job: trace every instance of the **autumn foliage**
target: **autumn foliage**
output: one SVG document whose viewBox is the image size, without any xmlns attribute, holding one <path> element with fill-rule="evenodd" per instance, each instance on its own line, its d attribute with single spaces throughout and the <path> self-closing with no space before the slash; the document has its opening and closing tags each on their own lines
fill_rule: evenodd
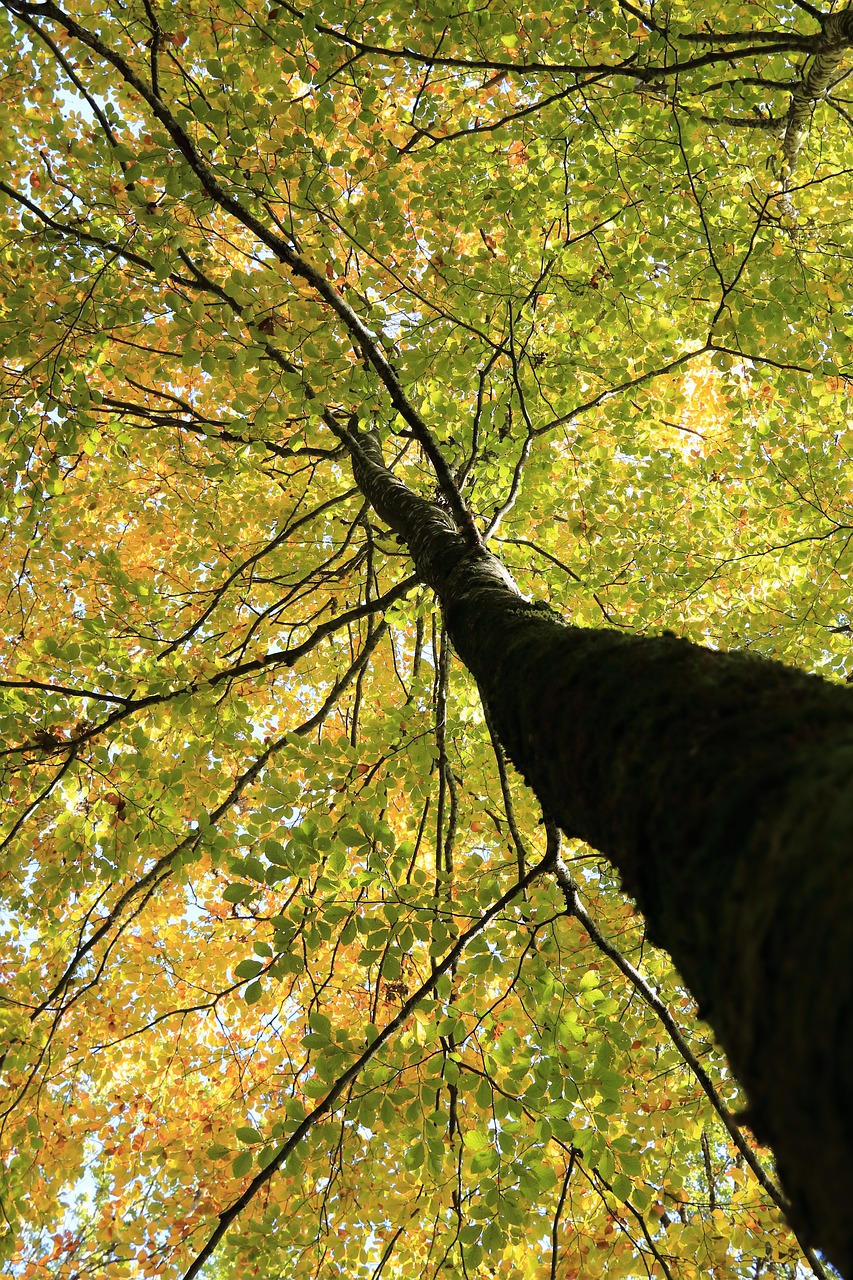
<svg viewBox="0 0 853 1280">
<path fill-rule="evenodd" d="M 850 678 L 850 519 L 849 106 L 830 93 L 797 139 L 791 89 L 825 56 L 812 6 L 644 6 L 366 5 L 131 4 L 5 0 L 0 21 L 0 339 L 2 852 L 0 1257 L 10 1278 L 126 1280 L 228 1277 L 517 1277 L 521 1280 L 827 1274 L 784 1224 L 770 1158 L 734 1120 L 744 1101 L 688 994 L 602 858 L 576 840 L 561 849 L 571 881 L 555 879 L 542 813 L 505 760 L 431 597 L 352 479 L 346 424 L 376 427 L 400 478 L 445 507 L 455 491 L 523 589 L 583 626 L 676 632 L 713 647 L 751 648 L 839 679 Z"/>
</svg>

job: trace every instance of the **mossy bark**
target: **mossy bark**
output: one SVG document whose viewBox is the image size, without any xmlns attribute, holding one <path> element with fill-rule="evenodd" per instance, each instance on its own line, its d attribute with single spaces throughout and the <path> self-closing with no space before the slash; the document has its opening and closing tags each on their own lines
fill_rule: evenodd
<svg viewBox="0 0 853 1280">
<path fill-rule="evenodd" d="M 646 916 L 651 940 L 668 951 L 713 1028 L 749 1098 L 749 1125 L 774 1151 L 795 1226 L 847 1276 L 853 1276 L 853 824 L 853 690 L 751 655 L 713 651 L 670 636 L 649 638 L 571 627 L 546 607 L 526 603 L 499 562 L 459 534 L 444 512 L 414 495 L 384 469 L 375 441 L 364 439 L 353 469 L 365 494 L 408 545 L 421 577 L 437 591 L 456 652 L 477 681 L 502 744 L 549 814 L 569 836 L 578 836 L 608 856 Z"/>
</svg>

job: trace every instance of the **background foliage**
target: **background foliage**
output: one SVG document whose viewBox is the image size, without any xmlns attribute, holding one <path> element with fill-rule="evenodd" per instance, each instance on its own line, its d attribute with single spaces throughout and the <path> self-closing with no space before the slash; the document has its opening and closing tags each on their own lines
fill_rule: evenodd
<svg viewBox="0 0 853 1280">
<path fill-rule="evenodd" d="M 743 1102 L 675 974 L 593 850 L 574 843 L 563 854 L 579 889 L 530 872 L 546 850 L 539 812 L 496 750 L 470 679 L 448 651 L 434 604 L 356 489 L 334 423 L 376 422 L 405 482 L 437 497 L 436 477 L 401 405 L 423 414 L 479 524 L 523 587 L 581 625 L 674 630 L 706 645 L 751 648 L 843 679 L 850 671 L 849 211 L 851 154 L 845 30 L 807 4 L 600 4 L 547 9 L 507 3 L 323 3 L 310 6 L 78 1 L 72 10 L 7 0 L 0 25 L 0 337 L 2 341 L 3 791 L 8 811 L 2 840 L 3 1256 L 10 1276 L 126 1279 L 191 1272 L 222 1213 L 228 1228 L 204 1276 L 317 1277 L 793 1276 L 812 1266 L 780 1219 L 767 1162 L 730 1119 Z M 271 236 L 315 270 L 313 281 L 281 261 Z"/>
</svg>

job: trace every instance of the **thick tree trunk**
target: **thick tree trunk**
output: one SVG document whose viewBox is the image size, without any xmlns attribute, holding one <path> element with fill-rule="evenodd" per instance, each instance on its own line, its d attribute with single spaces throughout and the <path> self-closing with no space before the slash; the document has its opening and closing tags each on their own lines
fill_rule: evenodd
<svg viewBox="0 0 853 1280">
<path fill-rule="evenodd" d="M 748 654 L 715 652 L 669 636 L 646 638 L 569 626 L 545 606 L 526 603 L 499 562 L 458 533 L 446 513 L 410 492 L 384 468 L 376 442 L 362 435 L 353 470 L 364 494 L 409 547 L 421 578 L 437 591 L 455 649 L 476 679 L 505 749 L 548 813 L 569 836 L 580 837 L 607 856 L 646 916 L 651 940 L 669 952 L 716 1034 L 749 1098 L 749 1123 L 760 1140 L 772 1146 L 795 1226 L 848 1277 L 853 1272 L 853 690 Z"/>
</svg>

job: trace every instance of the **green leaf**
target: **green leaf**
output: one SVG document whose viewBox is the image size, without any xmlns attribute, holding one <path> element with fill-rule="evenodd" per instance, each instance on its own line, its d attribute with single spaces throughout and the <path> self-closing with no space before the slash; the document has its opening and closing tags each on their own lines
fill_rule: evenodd
<svg viewBox="0 0 853 1280">
<path fill-rule="evenodd" d="M 289 859 L 286 850 L 278 841 L 268 840 L 263 843 L 263 852 L 268 861 L 277 865 L 285 867 L 289 865 Z"/>
<path fill-rule="evenodd" d="M 322 1037 L 327 1042 L 331 1037 L 331 1019 L 318 1011 L 312 1011 L 309 1015 L 308 1022 L 313 1032 Z"/>
<path fill-rule="evenodd" d="M 232 1175 L 237 1178 L 244 1176 L 253 1168 L 253 1156 L 251 1151 L 246 1151 L 240 1153 L 235 1159 L 232 1164 Z"/>
<path fill-rule="evenodd" d="M 262 1142 L 262 1137 L 255 1128 L 248 1126 L 243 1126 L 235 1129 L 235 1135 L 241 1142 L 251 1144 Z"/>
<path fill-rule="evenodd" d="M 305 1047 L 311 1049 L 318 1049 L 326 1047 L 329 1043 L 327 1037 L 317 1033 L 311 1032 L 302 1037 L 301 1044 Z"/>
<path fill-rule="evenodd" d="M 231 903 L 241 903 L 247 901 L 252 895 L 254 891 L 251 886 L 239 883 L 235 883 L 227 886 L 223 892 L 222 896 L 225 901 Z"/>
<path fill-rule="evenodd" d="M 468 1129 L 463 1136 L 463 1141 L 466 1148 L 472 1151 L 477 1152 L 482 1150 L 490 1144 L 490 1140 L 488 1136 L 480 1131 L 475 1129 Z"/>
<path fill-rule="evenodd" d="M 412 1171 L 421 1169 L 424 1163 L 425 1157 L 425 1148 L 423 1142 L 416 1142 L 405 1152 L 404 1159 L 405 1166 L 408 1170 Z"/>
<path fill-rule="evenodd" d="M 304 1081 L 301 1086 L 303 1092 L 310 1098 L 317 1098 L 325 1096 L 329 1089 L 329 1084 L 325 1081 L 317 1077 L 313 1077 Z"/>
</svg>

